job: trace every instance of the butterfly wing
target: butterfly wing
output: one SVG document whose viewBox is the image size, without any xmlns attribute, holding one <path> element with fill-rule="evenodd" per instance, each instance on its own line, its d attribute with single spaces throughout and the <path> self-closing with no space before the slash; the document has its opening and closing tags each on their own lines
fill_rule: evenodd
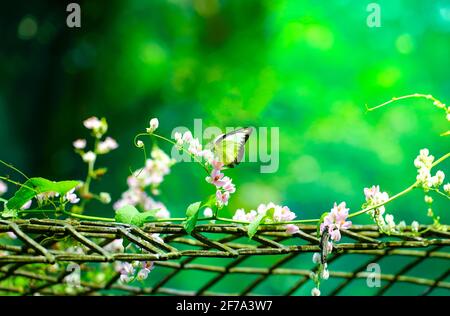
<svg viewBox="0 0 450 316">
<path fill-rule="evenodd" d="M 242 128 L 237 130 L 230 133 L 224 134 L 218 137 L 214 142 L 214 153 L 219 160 L 224 163 L 225 166 L 231 168 L 239 164 L 243 157 L 245 148 L 245 144 L 249 137 L 252 132 L 252 128 Z"/>
</svg>

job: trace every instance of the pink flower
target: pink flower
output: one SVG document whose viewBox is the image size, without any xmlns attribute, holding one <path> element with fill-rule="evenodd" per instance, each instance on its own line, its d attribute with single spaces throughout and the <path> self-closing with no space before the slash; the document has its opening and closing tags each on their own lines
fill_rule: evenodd
<svg viewBox="0 0 450 316">
<path fill-rule="evenodd" d="M 219 161 L 213 160 L 212 163 L 211 163 L 214 169 L 222 170 L 222 169 L 224 165 L 223 163 Z"/>
<path fill-rule="evenodd" d="M 79 202 L 80 200 L 75 193 L 74 194 L 75 189 L 73 189 L 67 193 L 66 194 L 65 196 L 64 196 L 66 200 L 73 204 L 75 204 Z"/>
<path fill-rule="evenodd" d="M 107 137 L 104 141 L 100 142 L 97 147 L 97 152 L 101 154 L 105 154 L 109 152 L 118 148 L 118 144 L 117 143 L 113 138 L 109 137 Z"/>
<path fill-rule="evenodd" d="M 6 193 L 8 189 L 7 185 L 2 181 L 0 179 L 0 196 Z"/>
<path fill-rule="evenodd" d="M 230 193 L 235 193 L 236 189 L 235 185 L 232 182 L 231 178 L 227 177 L 225 177 L 221 180 L 224 182 L 223 186 L 222 186 L 224 190 Z"/>
<path fill-rule="evenodd" d="M 32 203 L 32 200 L 30 200 L 24 204 L 21 208 L 21 210 L 26 210 L 30 208 Z"/>
<path fill-rule="evenodd" d="M 286 232 L 290 234 L 294 234 L 298 232 L 299 231 L 299 227 L 297 225 L 291 224 L 289 224 L 285 226 L 286 230 Z"/>
<path fill-rule="evenodd" d="M 90 117 L 83 122 L 84 126 L 88 129 L 94 130 L 98 129 L 102 126 L 102 122 L 96 117 Z"/>
<path fill-rule="evenodd" d="M 214 185 L 219 188 L 220 187 L 221 187 L 226 183 L 223 179 L 224 175 L 225 174 L 221 173 L 219 169 L 213 169 L 211 173 L 210 177 L 207 177 L 206 181 Z"/>
<path fill-rule="evenodd" d="M 233 220 L 242 221 L 247 221 L 247 217 L 245 212 L 244 209 L 237 209 L 233 217 Z"/>
<path fill-rule="evenodd" d="M 192 133 L 189 131 L 187 131 L 183 134 L 182 139 L 183 141 L 189 143 L 192 141 L 193 137 Z"/>
<path fill-rule="evenodd" d="M 85 139 L 78 139 L 73 142 L 73 146 L 75 149 L 79 149 L 80 150 L 85 148 L 86 147 L 86 143 L 87 143 Z"/>
<path fill-rule="evenodd" d="M 229 196 L 230 198 L 230 193 L 226 191 L 224 192 L 217 190 L 216 195 L 216 199 L 219 206 L 227 205 L 228 204 Z"/>
<path fill-rule="evenodd" d="M 149 123 L 149 128 L 146 129 L 147 133 L 153 133 L 159 126 L 159 120 L 156 118 L 152 118 Z"/>
<path fill-rule="evenodd" d="M 320 229 L 321 235 L 326 228 L 329 233 L 332 240 L 337 241 L 341 240 L 341 236 L 340 229 L 346 229 L 350 228 L 352 224 L 351 221 L 346 221 L 348 214 L 349 209 L 346 206 L 346 202 L 342 202 L 338 205 L 335 203 L 329 214 L 324 218 L 324 222 L 321 224 Z"/>
</svg>

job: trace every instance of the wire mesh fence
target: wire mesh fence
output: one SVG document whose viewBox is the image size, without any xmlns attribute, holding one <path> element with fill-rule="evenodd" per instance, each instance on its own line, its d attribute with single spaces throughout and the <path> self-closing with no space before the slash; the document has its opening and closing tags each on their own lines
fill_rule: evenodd
<svg viewBox="0 0 450 316">
<path fill-rule="evenodd" d="M 285 233 L 285 229 L 272 226 L 262 227 L 252 240 L 248 240 L 246 228 L 232 224 L 199 224 L 191 235 L 187 235 L 182 225 L 163 223 L 148 224 L 141 228 L 124 224 L 83 221 L 43 219 L 13 220 L 0 220 L 0 293 L 4 295 L 241 295 L 301 295 L 311 289 L 310 274 L 315 268 L 311 260 L 312 253 L 320 251 L 320 241 L 316 236 L 316 225 L 299 225 L 300 231 L 293 235 Z M 354 226 L 350 230 L 342 230 L 343 239 L 334 249 L 328 260 L 330 278 L 324 286 L 328 295 L 360 294 L 351 290 L 355 282 L 364 282 L 374 274 L 366 268 L 392 256 L 404 258 L 395 262 L 392 272 L 380 272 L 377 276 L 381 282 L 379 286 L 370 289 L 370 295 L 395 294 L 395 285 L 413 286 L 417 295 L 450 294 L 449 267 L 450 251 L 450 233 L 430 228 L 422 237 L 404 236 L 384 236 L 375 225 Z M 150 277 L 144 282 L 123 283 L 120 279 L 120 274 L 115 267 L 119 262 L 137 262 L 152 261 L 155 268 Z M 119 250 L 110 248 L 116 239 L 123 239 L 128 246 Z M 82 276 L 77 284 L 70 283 L 69 276 L 77 272 Z M 427 262 L 438 260 L 439 264 L 427 269 Z M 345 265 L 339 264 L 339 259 L 350 258 Z"/>
</svg>

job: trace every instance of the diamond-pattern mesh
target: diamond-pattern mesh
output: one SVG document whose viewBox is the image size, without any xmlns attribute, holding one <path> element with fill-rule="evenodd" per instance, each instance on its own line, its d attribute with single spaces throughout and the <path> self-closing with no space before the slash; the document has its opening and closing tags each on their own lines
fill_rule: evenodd
<svg viewBox="0 0 450 316">
<path fill-rule="evenodd" d="M 251 241 L 247 238 L 246 228 L 234 225 L 212 224 L 197 225 L 192 235 L 187 235 L 182 225 L 162 223 L 148 224 L 142 228 L 116 223 L 45 219 L 14 220 L 0 220 L 0 294 L 7 295 L 140 295 L 144 294 L 181 295 L 308 295 L 313 286 L 309 276 L 315 267 L 311 260 L 312 253 L 320 251 L 315 225 L 299 225 L 300 231 L 294 235 L 286 234 L 281 227 L 263 226 Z M 343 238 L 328 259 L 330 279 L 324 282 L 321 288 L 324 294 L 333 295 L 363 294 L 368 295 L 395 294 L 398 287 L 408 286 L 412 295 L 450 294 L 449 268 L 450 250 L 450 233 L 430 229 L 421 237 L 383 236 L 374 225 L 354 226 L 350 229 L 342 232 Z M 121 283 L 115 267 L 119 262 L 153 261 L 155 267 L 147 280 L 141 282 Z M 371 288 L 366 285 L 367 278 L 374 275 L 367 268 L 370 263 L 379 263 L 384 268 L 379 275 L 381 286 Z M 108 246 L 119 237 L 130 243 L 124 251 L 115 252 Z M 78 269 L 81 280 L 79 284 L 68 283 L 68 277 Z"/>
</svg>

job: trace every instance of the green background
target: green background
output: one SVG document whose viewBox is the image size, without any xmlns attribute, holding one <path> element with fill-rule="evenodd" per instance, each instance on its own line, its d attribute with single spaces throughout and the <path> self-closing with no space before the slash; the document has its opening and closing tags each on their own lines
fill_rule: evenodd
<svg viewBox="0 0 450 316">
<path fill-rule="evenodd" d="M 420 148 L 427 147 L 437 158 L 449 150 L 448 141 L 438 135 L 449 128 L 444 113 L 425 100 L 409 100 L 367 114 L 364 105 L 375 106 L 393 97 L 416 92 L 430 94 L 445 102 L 450 100 L 450 1 L 377 1 L 381 7 L 381 27 L 369 28 L 366 22 L 368 1 L 332 0 L 323 1 L 183 0 L 159 1 L 132 0 L 128 1 L 80 1 L 83 27 L 71 29 L 65 26 L 65 2 L 19 1 L 5 5 L 0 14 L 0 158 L 13 163 L 27 174 L 55 179 L 84 179 L 84 165 L 74 153 L 71 144 L 74 139 L 89 136 L 80 122 L 91 115 L 106 116 L 110 126 L 108 134 L 119 141 L 119 149 L 100 159 L 98 166 L 108 166 L 109 172 L 93 190 L 111 192 L 114 202 L 125 188 L 129 169 L 142 166 L 142 154 L 133 146 L 132 137 L 146 127 L 151 116 L 160 118 L 160 133 L 169 135 L 175 126 L 193 127 L 193 119 L 202 118 L 204 126 L 233 127 L 249 125 L 257 127 L 280 127 L 280 168 L 276 173 L 260 174 L 259 163 L 244 163 L 227 173 L 235 182 L 237 189 L 223 215 L 230 216 L 237 207 L 254 208 L 260 203 L 271 201 L 289 206 L 300 218 L 315 218 L 332 207 L 333 202 L 346 201 L 352 211 L 357 211 L 364 200 L 363 188 L 377 183 L 392 196 L 414 182 L 416 172 L 413 161 Z M 182 216 L 187 205 L 212 193 L 197 165 L 180 163 L 162 185 L 162 199 L 174 216 Z M 422 192 L 415 192 L 387 206 L 397 221 L 418 219 L 422 223 L 429 223 Z M 447 202 L 436 196 L 434 210 L 447 223 L 450 218 Z M 437 260 L 417 274 L 433 278 L 432 270 L 445 267 L 445 262 Z M 91 214 L 113 216 L 113 212 L 108 206 L 92 204 Z M 276 293 L 285 282 L 273 278 L 263 289 L 268 293 Z M 399 284 L 391 293 L 415 294 L 414 287 Z M 371 294 L 362 280 L 349 294 Z M 351 259 L 336 262 L 336 269 L 351 268 Z M 294 265 L 310 264 L 309 255 L 298 258 Z M 387 273 L 396 266 L 387 263 L 381 266 Z M 194 282 L 190 276 L 178 280 L 179 284 Z M 367 223 L 369 219 L 365 216 L 354 219 L 358 223 Z M 8 170 L 1 169 L 3 175 L 12 173 Z"/>
</svg>

